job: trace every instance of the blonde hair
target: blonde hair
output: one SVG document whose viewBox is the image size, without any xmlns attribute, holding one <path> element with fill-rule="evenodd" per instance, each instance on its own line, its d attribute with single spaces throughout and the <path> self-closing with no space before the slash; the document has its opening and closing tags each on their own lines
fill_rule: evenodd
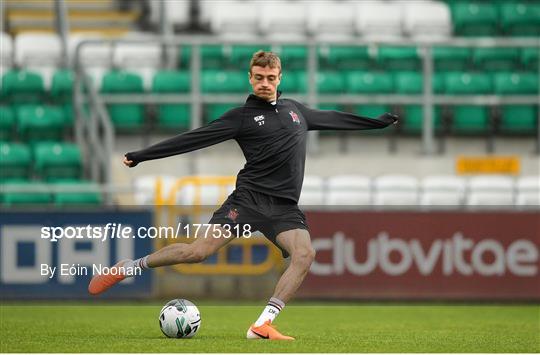
<svg viewBox="0 0 540 355">
<path fill-rule="evenodd" d="M 253 54 L 250 64 L 250 73 L 253 66 L 259 66 L 263 68 L 267 66 L 271 68 L 278 68 L 281 74 L 281 61 L 279 57 L 275 53 L 271 52 L 267 52 L 262 50 L 260 50 Z"/>
</svg>

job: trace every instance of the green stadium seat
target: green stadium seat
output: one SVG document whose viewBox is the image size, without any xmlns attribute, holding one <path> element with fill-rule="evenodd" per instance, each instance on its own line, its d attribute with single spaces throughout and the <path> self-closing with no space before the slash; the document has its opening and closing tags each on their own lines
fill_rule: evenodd
<svg viewBox="0 0 540 355">
<path fill-rule="evenodd" d="M 307 59 L 308 51 L 307 47 L 299 45 L 285 45 L 281 46 L 277 46 L 271 49 L 279 55 L 282 65 L 282 70 L 293 70 L 304 69 L 307 67 L 306 63 Z"/>
<path fill-rule="evenodd" d="M 67 103 L 71 101 L 72 97 L 72 93 L 74 82 L 74 75 L 73 71 L 64 69 L 63 70 L 59 70 L 54 73 L 52 78 L 51 85 L 50 94 L 53 99 L 60 103 Z"/>
<path fill-rule="evenodd" d="M 347 90 L 351 93 L 392 93 L 394 86 L 393 79 L 391 74 L 379 72 L 351 72 L 347 77 Z"/>
<path fill-rule="evenodd" d="M 98 186 L 94 183 L 83 181 L 59 181 L 54 184 L 57 186 L 69 188 L 74 188 L 78 191 L 54 192 L 53 199 L 56 206 L 66 206 L 81 205 L 85 206 L 90 205 L 98 205 L 103 203 L 103 199 Z"/>
<path fill-rule="evenodd" d="M 487 108 L 482 106 L 458 105 L 453 108 L 453 118 L 451 126 L 452 132 L 456 134 L 482 134 L 487 133 L 489 126 L 489 113 Z M 445 85 L 446 93 L 451 94 L 486 94 L 492 92 L 491 80 L 487 74 L 467 73 L 448 73 L 446 76 Z"/>
<path fill-rule="evenodd" d="M 6 97 L 8 101 L 13 104 L 38 103 L 42 100 L 44 93 L 44 87 L 43 78 L 37 73 L 25 70 L 14 70 L 9 71 L 2 76 L 2 96 Z"/>
<path fill-rule="evenodd" d="M 158 71 L 153 80 L 152 91 L 156 93 L 186 93 L 190 91 L 191 83 L 190 73 L 185 71 L 167 71 Z M 157 106 L 157 114 L 158 126 L 162 128 L 167 128 L 189 129 L 190 125 L 190 104 L 162 104 Z"/>
<path fill-rule="evenodd" d="M 229 71 L 207 70 L 202 72 L 201 85 L 201 89 L 203 93 L 246 93 L 249 89 L 248 73 L 244 71 Z"/>
<path fill-rule="evenodd" d="M 423 107 L 420 105 L 408 105 L 404 107 L 404 119 L 400 123 L 400 127 L 403 132 L 407 134 L 421 134 L 423 127 Z M 433 119 L 435 132 L 440 132 L 442 129 L 442 116 L 440 107 L 435 107 L 432 114 Z"/>
<path fill-rule="evenodd" d="M 317 74 L 317 89 L 319 93 L 343 93 L 345 88 L 343 75 L 337 71 L 319 71 Z"/>
<path fill-rule="evenodd" d="M 244 71 L 248 71 L 250 62 L 252 57 L 254 53 L 260 50 L 264 50 L 266 51 L 270 50 L 270 46 L 266 45 L 234 45 L 231 47 L 230 58 L 230 63 L 233 68 Z"/>
<path fill-rule="evenodd" d="M 286 71 L 282 73 L 282 78 L 278 90 L 288 95 L 292 93 L 306 93 L 308 84 L 307 81 L 307 75 L 306 71 L 300 70 L 302 71 Z"/>
<path fill-rule="evenodd" d="M 343 107 L 339 104 L 333 103 L 320 103 L 317 108 L 320 110 L 340 111 L 343 111 Z"/>
<path fill-rule="evenodd" d="M 535 135 L 537 131 L 537 107 L 530 105 L 505 105 L 501 107 L 501 115 L 499 127 L 499 132 L 506 134 L 522 134 Z"/>
<path fill-rule="evenodd" d="M 433 58 L 434 62 L 435 71 L 467 71 L 470 65 L 472 56 L 472 51 L 470 48 L 458 47 L 434 47 L 432 53 Z"/>
<path fill-rule="evenodd" d="M 534 134 L 536 130 L 537 113 L 534 105 L 503 105 L 501 108 L 501 118 L 499 126 L 500 133 L 515 134 Z M 537 94 L 538 90 L 538 77 L 537 73 L 495 73 L 494 78 L 495 93 L 503 95 L 522 94 Z"/>
<path fill-rule="evenodd" d="M 456 3 L 451 6 L 452 18 L 454 26 L 454 34 L 460 36 L 493 36 L 497 34 L 498 30 L 498 14 L 496 5 L 490 2 L 472 1 L 464 1 Z"/>
<path fill-rule="evenodd" d="M 423 91 L 423 74 L 416 72 L 398 72 L 394 74 L 395 91 L 399 94 L 421 94 Z M 444 77 L 442 73 L 435 73 L 432 80 L 433 84 L 433 92 L 437 93 L 441 93 L 443 91 L 444 83 Z"/>
<path fill-rule="evenodd" d="M 486 94 L 492 92 L 492 86 L 490 78 L 487 74 L 473 73 L 447 73 L 444 80 L 446 93 L 451 94 Z"/>
<path fill-rule="evenodd" d="M 19 137 L 23 140 L 33 143 L 41 141 L 62 141 L 64 134 L 65 123 L 64 116 L 64 112 L 62 108 L 58 106 L 30 105 L 23 105 L 17 108 L 17 129 Z"/>
<path fill-rule="evenodd" d="M 534 94 L 538 93 L 538 73 L 514 72 L 516 73 L 496 73 L 494 76 L 494 88 L 496 94 Z"/>
<path fill-rule="evenodd" d="M 22 182 L 8 182 L 0 185 L 0 200 L 4 206 L 19 205 L 40 205 L 52 203 L 52 195 L 49 187 L 45 184 L 29 181 L 25 182 L 21 181 Z"/>
<path fill-rule="evenodd" d="M 322 68 L 338 70 L 369 70 L 373 68 L 373 63 L 368 47 L 362 46 L 322 46 L 318 49 L 320 61 L 320 67 Z"/>
<path fill-rule="evenodd" d="M 16 122 L 14 113 L 11 107 L 2 105 L 0 108 L 0 141 L 9 141 L 14 139 L 15 133 L 15 122 Z"/>
<path fill-rule="evenodd" d="M 461 135 L 474 134 L 472 135 L 481 134 L 487 134 L 489 127 L 489 113 L 487 107 L 467 105 L 461 105 L 453 108 L 453 117 L 451 127 L 452 134 L 453 133 Z"/>
<path fill-rule="evenodd" d="M 224 104 L 210 104 L 206 105 L 205 109 L 206 113 L 205 111 L 206 122 L 210 122 L 220 117 L 225 113 L 231 109 L 242 105 L 239 103 L 226 103 Z"/>
<path fill-rule="evenodd" d="M 68 143 L 41 143 L 36 145 L 34 150 L 35 168 L 36 171 L 44 180 L 51 181 L 66 179 L 80 179 L 82 174 L 82 166 L 81 153 L 79 148 L 77 145 Z"/>
<path fill-rule="evenodd" d="M 203 69 L 216 69 L 214 70 L 222 69 L 227 66 L 228 57 L 225 53 L 225 49 L 223 45 L 216 44 L 218 45 L 203 45 L 200 50 L 202 66 Z"/>
<path fill-rule="evenodd" d="M 387 71 L 387 70 L 394 71 L 415 71 L 420 69 L 421 63 L 416 47 L 382 46 L 378 48 L 377 61 L 380 69 Z"/>
<path fill-rule="evenodd" d="M 513 70 L 519 66 L 520 56 L 520 50 L 513 48 L 478 48 L 474 50 L 473 59 L 474 64 L 479 70 L 486 71 L 498 71 Z"/>
<path fill-rule="evenodd" d="M 21 180 L 26 180 L 30 177 L 31 157 L 31 153 L 28 146 L 20 143 L 0 143 L 0 181 Z"/>
<path fill-rule="evenodd" d="M 144 91 L 142 78 L 136 74 L 120 70 L 114 70 L 104 75 L 102 85 L 101 92 L 105 94 L 126 93 L 141 93 Z M 107 108 L 111 120 L 117 129 L 136 129 L 141 127 L 144 122 L 144 106 L 139 104 L 109 104 Z"/>
<path fill-rule="evenodd" d="M 529 70 L 534 70 L 538 71 L 539 69 L 539 55 L 540 49 L 536 48 L 526 48 L 522 50 L 521 58 L 521 62 L 522 66 L 523 66 Z"/>
<path fill-rule="evenodd" d="M 518 1 L 511 1 L 509 2 L 505 2 L 500 5 L 500 19 L 503 30 L 506 34 L 514 36 L 540 36 L 540 5 L 538 2 Z"/>
</svg>

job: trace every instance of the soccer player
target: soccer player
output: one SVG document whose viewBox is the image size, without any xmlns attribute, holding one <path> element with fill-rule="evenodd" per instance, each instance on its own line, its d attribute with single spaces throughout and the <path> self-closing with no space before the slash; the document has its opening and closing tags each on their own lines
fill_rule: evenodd
<svg viewBox="0 0 540 355">
<path fill-rule="evenodd" d="M 246 164 L 237 176 L 236 189 L 213 215 L 209 223 L 214 230 L 219 229 L 226 233 L 225 227 L 250 225 L 252 230 L 259 230 L 281 250 L 284 257 L 290 256 L 290 263 L 276 285 L 274 293 L 257 320 L 252 324 L 247 333 L 247 339 L 270 339 L 291 340 L 295 338 L 280 334 L 272 324 L 299 287 L 307 273 L 316 254 L 311 245 L 309 230 L 304 215 L 297 205 L 301 190 L 304 174 L 307 132 L 311 130 L 356 130 L 384 128 L 397 122 L 397 116 L 387 113 L 375 118 L 367 118 L 344 112 L 313 110 L 294 100 L 282 98 L 277 90 L 281 80 L 281 63 L 279 57 L 272 52 L 258 51 L 252 56 L 248 78 L 253 90 L 242 107 L 232 109 L 216 120 L 203 127 L 181 134 L 141 150 L 125 154 L 124 165 L 134 167 L 141 162 L 185 153 L 210 146 L 231 139 L 237 141 L 246 159 Z M 233 239 L 209 237 L 198 237 L 192 244 L 176 243 L 136 260 L 120 261 L 115 267 L 138 267 L 145 269 L 184 263 L 199 263 Z M 127 276 L 115 275 L 95 275 L 89 285 L 89 293 L 100 294 Z"/>
</svg>

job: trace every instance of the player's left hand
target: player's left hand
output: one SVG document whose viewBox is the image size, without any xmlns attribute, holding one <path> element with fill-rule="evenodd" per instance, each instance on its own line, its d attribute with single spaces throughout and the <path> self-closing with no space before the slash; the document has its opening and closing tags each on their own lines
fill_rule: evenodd
<svg viewBox="0 0 540 355">
<path fill-rule="evenodd" d="M 397 124 L 399 120 L 399 117 L 395 114 L 386 112 L 377 118 L 384 121 L 393 121 L 390 123 L 394 124 Z"/>
</svg>

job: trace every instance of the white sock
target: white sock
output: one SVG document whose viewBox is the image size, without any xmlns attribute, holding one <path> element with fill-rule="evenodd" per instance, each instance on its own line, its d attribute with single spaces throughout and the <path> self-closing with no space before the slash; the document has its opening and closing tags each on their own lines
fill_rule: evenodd
<svg viewBox="0 0 540 355">
<path fill-rule="evenodd" d="M 284 302 L 276 298 L 272 297 L 268 302 L 268 303 L 263 311 L 255 323 L 256 327 L 263 325 L 269 319 L 272 323 L 280 312 L 285 306 Z"/>
<path fill-rule="evenodd" d="M 147 256 L 137 259 L 126 262 L 124 265 L 121 265 L 126 268 L 126 269 L 138 267 L 142 270 L 145 270 L 149 268 L 147 262 L 148 254 Z"/>
</svg>

